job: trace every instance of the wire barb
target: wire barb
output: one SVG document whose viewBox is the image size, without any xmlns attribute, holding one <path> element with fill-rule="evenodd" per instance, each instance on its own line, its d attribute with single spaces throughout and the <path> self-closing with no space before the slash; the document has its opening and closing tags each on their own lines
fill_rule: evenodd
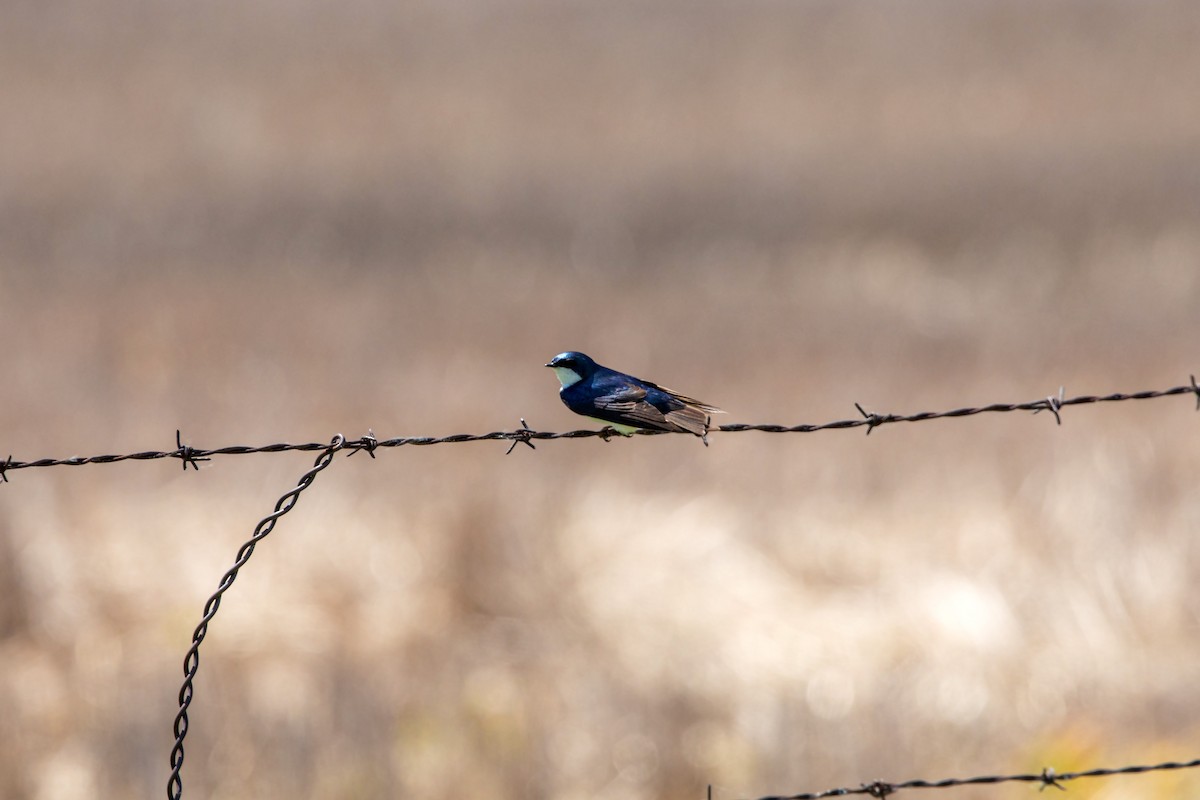
<svg viewBox="0 0 1200 800">
<path fill-rule="evenodd" d="M 878 426 L 890 422 L 895 422 L 898 418 L 894 415 L 880 415 L 873 413 L 867 412 L 859 403 L 855 402 L 854 405 L 864 419 L 867 429 L 865 434 L 869 436 L 872 431 Z"/>
<path fill-rule="evenodd" d="M 372 459 L 376 459 L 375 451 L 379 445 L 379 441 L 375 435 L 373 429 L 369 428 L 367 434 L 355 442 L 347 444 L 350 451 L 347 455 L 348 458 L 361 451 L 365 451 Z"/>
<path fill-rule="evenodd" d="M 13 462 L 12 455 L 10 453 L 2 464 L 0 462 L 0 483 L 8 483 L 7 470 L 12 466 Z"/>
<path fill-rule="evenodd" d="M 1051 767 L 1045 767 L 1041 774 L 1041 784 L 1039 787 L 1039 792 L 1043 791 L 1048 787 L 1052 786 L 1062 791 L 1066 791 L 1066 788 L 1060 783 L 1055 770 Z"/>
<path fill-rule="evenodd" d="M 1200 385 L 1198 385 L 1194 374 L 1189 375 L 1191 391 L 1196 395 L 1196 410 L 1200 412 Z"/>
<path fill-rule="evenodd" d="M 520 418 L 521 428 L 512 434 L 512 443 L 506 452 L 506 455 L 511 454 L 518 444 L 522 443 L 527 445 L 532 449 L 537 450 L 531 439 L 532 431 L 524 418 Z"/>
<path fill-rule="evenodd" d="M 182 461 L 182 467 L 185 472 L 187 468 L 190 464 L 196 471 L 199 471 L 198 461 L 210 461 L 212 458 L 201 455 L 197 455 L 198 451 L 189 445 L 184 445 L 181 440 L 181 431 L 177 428 L 176 435 L 177 450 L 170 455 L 179 459 Z"/>
<path fill-rule="evenodd" d="M 1033 410 L 1034 414 L 1036 414 L 1043 410 L 1048 410 L 1052 413 L 1056 420 L 1056 424 L 1061 426 L 1062 422 L 1060 410 L 1065 403 L 1064 398 L 1064 387 L 1060 386 L 1057 397 L 1052 395 L 1039 402 Z"/>
<path fill-rule="evenodd" d="M 862 787 L 869 796 L 875 798 L 885 798 L 892 794 L 896 791 L 896 787 L 886 782 L 876 780 L 868 784 L 863 784 Z"/>
</svg>

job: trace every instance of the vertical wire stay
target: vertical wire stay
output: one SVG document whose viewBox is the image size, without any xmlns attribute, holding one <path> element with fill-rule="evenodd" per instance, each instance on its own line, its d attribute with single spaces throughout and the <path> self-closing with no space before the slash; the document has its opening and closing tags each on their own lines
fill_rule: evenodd
<svg viewBox="0 0 1200 800">
<path fill-rule="evenodd" d="M 334 456 L 345 444 L 345 437 L 339 433 L 316 459 L 314 466 L 301 477 L 296 486 L 280 497 L 271 513 L 256 525 L 252 535 L 238 550 L 234 563 L 222 578 L 217 590 L 205 603 L 201 620 L 193 632 L 192 643 L 183 662 L 184 679 L 178 695 L 179 709 L 174 720 L 173 729 L 175 740 L 170 755 L 171 771 L 167 786 L 168 800 L 179 800 L 182 794 L 181 770 L 184 760 L 184 740 L 188 731 L 188 710 L 194 695 L 194 681 L 199 665 L 199 648 L 207 633 L 209 623 L 216 614 L 224 594 L 232 585 L 241 569 L 248 561 L 260 541 L 270 534 L 279 519 L 294 508 L 302 492 L 312 484 L 317 474 L 329 466 Z"/>
</svg>

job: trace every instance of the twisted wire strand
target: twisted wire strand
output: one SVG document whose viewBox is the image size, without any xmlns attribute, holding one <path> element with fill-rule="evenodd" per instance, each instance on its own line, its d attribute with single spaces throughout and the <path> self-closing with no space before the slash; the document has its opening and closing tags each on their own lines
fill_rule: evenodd
<svg viewBox="0 0 1200 800">
<path fill-rule="evenodd" d="M 1165 389 L 1064 398 L 1062 392 L 1039 400 L 1017 403 L 998 403 L 940 411 L 928 411 L 911 414 L 881 414 L 867 411 L 856 403 L 860 417 L 817 424 L 782 425 L 776 424 L 727 424 L 711 427 L 707 433 L 738 433 L 754 431 L 768 433 L 809 433 L 826 430 L 866 428 L 868 434 L 878 427 L 890 424 L 961 418 L 988 413 L 1035 412 L 1048 411 L 1061 426 L 1063 409 L 1071 406 L 1146 400 L 1189 394 L 1194 395 L 1200 411 L 1200 387 L 1192 375 L 1188 384 Z M 176 431 L 176 449 L 168 450 L 62 458 L 44 458 L 27 461 L 14 460 L 11 455 L 0 463 L 0 482 L 8 482 L 7 473 L 22 469 L 153 460 L 171 458 L 180 460 L 184 469 L 217 456 L 325 450 L 329 445 L 318 442 L 296 443 L 283 442 L 257 446 L 232 445 L 210 449 L 198 448 L 183 444 L 180 433 Z M 519 429 L 478 434 L 461 433 L 444 436 L 419 436 L 379 439 L 372 433 L 358 439 L 345 440 L 341 448 L 351 454 L 366 450 L 373 458 L 375 449 L 408 446 L 422 446 L 485 441 L 509 441 L 509 453 L 520 443 L 534 448 L 534 441 L 565 439 L 602 438 L 606 440 L 615 435 L 611 428 L 549 432 L 530 429 L 523 418 Z M 635 435 L 654 436 L 672 432 L 652 430 L 637 430 Z"/>
<path fill-rule="evenodd" d="M 1046 768 L 1040 773 L 980 776 L 965 778 L 952 778 L 933 781 L 920 779 L 894 783 L 875 781 L 852 788 L 837 788 L 817 792 L 786 795 L 774 795 L 757 798 L 757 800 L 819 800 L 823 798 L 862 795 L 877 798 L 884 798 L 905 789 L 939 789 L 973 785 L 996 784 L 1015 782 L 1038 783 L 1041 790 L 1050 787 L 1065 790 L 1063 783 L 1078 779 L 1188 769 L 1200 767 L 1200 757 L 1189 761 L 1171 761 L 1150 765 L 1136 765 L 1113 768 L 1099 768 L 1083 771 L 1060 773 L 1051 768 Z"/>
<path fill-rule="evenodd" d="M 199 665 L 199 648 L 207 634 L 209 623 L 218 611 L 223 597 L 233 584 L 241 568 L 245 566 L 259 542 L 271 533 L 279 519 L 294 508 L 302 492 L 310 486 L 318 474 L 332 463 L 334 454 L 344 446 L 344 438 L 339 435 L 326 445 L 312 467 L 302 475 L 296 486 L 280 497 L 273 510 L 256 525 L 252 535 L 238 550 L 233 565 L 225 572 L 215 593 L 205 602 L 201 619 L 194 631 L 191 645 L 185 656 L 183 664 L 184 679 L 178 695 L 179 709 L 173 722 L 174 744 L 170 753 L 171 772 L 167 783 L 167 795 L 170 800 L 178 800 L 182 795 L 182 783 L 181 772 L 184 760 L 184 742 L 189 728 L 188 711 L 194 696 L 194 681 Z"/>
<path fill-rule="evenodd" d="M 522 418 L 520 429 L 479 434 L 401 437 L 380 440 L 372 433 L 352 441 L 339 434 L 329 443 L 276 443 L 258 446 L 237 445 L 206 449 L 183 444 L 181 431 L 176 431 L 176 449 L 17 462 L 11 455 L 0 463 L 0 482 L 8 482 L 7 472 L 19 469 L 153 460 L 169 458 L 179 459 L 184 470 L 216 456 L 297 451 L 321 451 L 312 467 L 302 475 L 296 486 L 280 497 L 271 513 L 257 524 L 252 535 L 239 549 L 233 565 L 225 572 L 215 593 L 208 598 L 183 663 L 184 679 L 179 692 L 179 709 L 172 724 L 175 738 L 170 754 L 171 773 L 166 787 L 169 800 L 181 799 L 185 740 L 188 730 L 188 710 L 194 697 L 194 681 L 199 665 L 199 648 L 224 596 L 253 553 L 257 544 L 273 530 L 278 520 L 294 508 L 302 492 L 310 486 L 318 473 L 330 466 L 337 451 L 366 452 L 373 458 L 379 447 L 421 446 L 482 441 L 510 441 L 509 454 L 519 443 L 534 448 L 534 441 L 555 439 L 610 438 L 615 434 L 611 428 L 550 432 L 532 430 Z M 1145 400 L 1188 394 L 1194 395 L 1200 411 L 1200 389 L 1193 374 L 1187 384 L 1166 389 L 1064 398 L 1063 392 L 1031 402 L 1003 403 L 903 415 L 871 413 L 855 403 L 861 417 L 817 424 L 785 425 L 769 424 L 729 424 L 711 427 L 707 433 L 736 433 L 753 431 L 769 433 L 802 433 L 865 427 L 868 435 L 876 428 L 888 424 L 958 418 L 987 413 L 1035 412 L 1048 411 L 1061 426 L 1063 408 L 1078 405 Z M 1034 782 L 1062 789 L 1062 782 L 1077 779 L 1200 767 L 1200 759 L 1059 774 L 1048 768 L 1038 774 L 998 775 L 934 781 L 912 780 L 899 783 L 876 781 L 853 788 L 841 788 L 812 793 L 766 796 L 757 800 L 815 800 L 828 797 L 859 795 L 883 798 L 903 789 L 934 788 L 1013 782 Z M 667 432 L 638 430 L 637 435 L 658 435 Z"/>
</svg>

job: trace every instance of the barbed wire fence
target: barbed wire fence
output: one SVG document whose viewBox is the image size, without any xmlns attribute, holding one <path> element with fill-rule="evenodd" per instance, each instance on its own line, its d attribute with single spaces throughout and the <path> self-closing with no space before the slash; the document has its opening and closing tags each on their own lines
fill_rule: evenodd
<svg viewBox="0 0 1200 800">
<path fill-rule="evenodd" d="M 1166 389 L 1103 395 L 1086 395 L 1064 398 L 1061 386 L 1058 393 L 1035 401 L 1018 403 L 995 403 L 983 406 L 904 414 L 881 414 L 866 411 L 858 402 L 854 404 L 861 417 L 824 423 L 787 426 L 775 424 L 729 424 L 710 427 L 708 433 L 737 433 L 754 431 L 768 433 L 804 433 L 866 427 L 868 435 L 876 428 L 886 425 L 968 417 L 987 413 L 1034 412 L 1049 411 L 1060 426 L 1062 422 L 1062 410 L 1071 406 L 1155 399 L 1190 394 L 1194 395 L 1200 411 L 1200 387 L 1192 374 L 1189 384 Z M 176 431 L 176 448 L 172 450 L 61 458 L 45 458 L 28 461 L 17 461 L 10 455 L 0 465 L 0 482 L 8 482 L 8 473 L 20 469 L 86 465 L 173 458 L 181 461 L 185 470 L 190 465 L 198 469 L 197 462 L 210 460 L 214 456 L 241 455 L 295 451 L 323 451 L 331 446 L 324 443 L 278 443 L 256 446 L 237 445 L 206 449 L 183 444 L 180 431 Z M 519 444 L 533 445 L 534 441 L 565 439 L 600 438 L 607 440 L 619 435 L 611 428 L 551 432 L 531 430 L 522 418 L 521 427 L 510 431 L 498 431 L 481 434 L 457 434 L 439 437 L 422 436 L 379 439 L 372 433 L 355 440 L 343 439 L 338 449 L 354 452 L 365 451 L 373 457 L 375 449 L 405 446 L 421 446 L 498 440 L 511 442 L 509 453 Z M 654 436 L 675 433 L 660 430 L 637 430 L 632 435 Z"/>
<path fill-rule="evenodd" d="M 279 519 L 294 509 L 302 495 L 341 450 L 351 455 L 364 450 L 374 459 L 376 449 L 488 441 L 509 441 L 508 455 L 521 443 L 535 450 L 534 441 L 592 438 L 610 439 L 617 433 L 611 428 L 550 432 L 533 430 L 522 418 L 520 429 L 436 437 L 425 436 L 378 439 L 372 432 L 352 441 L 337 433 L 328 443 L 278 443 L 256 446 L 237 445 L 206 449 L 183 444 L 181 431 L 176 430 L 176 448 L 168 450 L 20 461 L 9 455 L 0 465 L 0 483 L 9 483 L 8 473 L 23 469 L 168 459 L 179 459 L 184 470 L 216 456 L 242 455 L 296 451 L 319 452 L 313 466 L 302 475 L 296 486 L 279 497 L 272 512 L 257 523 L 250 538 L 239 547 L 233 565 L 224 573 L 215 592 L 207 599 L 183 662 L 184 679 L 178 695 L 179 708 L 173 722 L 174 741 L 169 758 L 171 770 L 167 785 L 168 799 L 180 800 L 183 790 L 181 773 L 184 760 L 184 741 L 188 732 L 188 710 L 194 698 L 194 682 L 199 666 L 199 649 L 224 596 L 261 541 L 273 531 Z M 873 413 L 854 403 L 860 417 L 823 423 L 787 426 L 774 424 L 731 424 L 709 427 L 708 433 L 798 433 L 865 428 L 867 434 L 884 425 L 962 418 L 988 413 L 1049 412 L 1061 426 L 1063 410 L 1072 406 L 1157 399 L 1192 394 L 1200 412 L 1200 386 L 1192 374 L 1188 384 L 1161 390 L 1064 397 L 1064 391 L 1030 402 L 993 404 L 911 414 Z M 1048 767 L 1037 773 L 891 782 L 875 780 L 853 788 L 839 788 L 787 795 L 768 795 L 757 800 L 816 800 L 820 798 L 861 795 L 882 799 L 905 789 L 935 789 L 1014 782 L 1037 783 L 1039 787 L 1065 789 L 1063 783 L 1083 778 L 1147 773 L 1200 767 L 1199 759 L 1059 773 Z M 633 433 L 652 436 L 673 432 L 640 430 Z"/>
<path fill-rule="evenodd" d="M 1064 783 L 1083 778 L 1138 774 L 1200 767 L 1200 757 L 1186 762 L 1166 762 L 1150 765 L 1138 765 L 1115 768 L 1100 768 L 1076 772 L 1057 773 L 1053 768 L 1045 768 L 1039 773 L 952 778 L 933 781 L 917 779 L 896 783 L 873 781 L 854 788 L 837 788 L 817 792 L 788 795 L 776 795 L 761 797 L 756 800 L 818 800 L 822 798 L 861 795 L 877 798 L 885 798 L 904 789 L 940 789 L 979 785 L 988 785 L 1008 783 L 1034 783 L 1039 785 L 1039 791 L 1051 787 L 1066 791 Z"/>
</svg>

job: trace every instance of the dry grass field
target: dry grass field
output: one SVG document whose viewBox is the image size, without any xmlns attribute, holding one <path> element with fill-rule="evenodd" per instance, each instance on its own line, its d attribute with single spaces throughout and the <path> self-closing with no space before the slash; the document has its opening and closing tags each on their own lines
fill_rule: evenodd
<svg viewBox="0 0 1200 800">
<path fill-rule="evenodd" d="M 172 448 L 176 428 L 195 447 L 451 433 L 588 427 L 560 404 L 547 358 L 571 348 L 727 408 L 723 422 L 819 423 L 870 411 L 904 413 L 968 405 L 1179 386 L 1200 366 L 1200 3 L 1099 0 L 740 3 L 416 2 L 13 2 L 0 11 L 0 366 L 0 455 L 24 459 Z M 709 449 L 687 436 L 547 442 L 506 455 L 503 442 L 398 449 L 335 461 L 259 548 L 224 601 L 204 643 L 183 773 L 185 798 L 626 799 L 757 797 L 888 780 L 1121 765 L 1200 756 L 1200 417 L 1188 397 L 1064 410 L 1061 428 L 1050 415 L 1015 414 L 802 435 L 714 434 Z M 196 473 L 167 461 L 12 472 L 0 489 L 0 797 L 18 800 L 162 797 L 183 656 L 204 602 L 254 526 L 313 461 L 297 453 L 217 458 Z M 1071 798 L 1200 797 L 1200 775 L 1179 773 L 1074 782 Z M 939 792 L 939 797 L 1028 798 L 1034 788 L 1018 784 Z"/>
</svg>

